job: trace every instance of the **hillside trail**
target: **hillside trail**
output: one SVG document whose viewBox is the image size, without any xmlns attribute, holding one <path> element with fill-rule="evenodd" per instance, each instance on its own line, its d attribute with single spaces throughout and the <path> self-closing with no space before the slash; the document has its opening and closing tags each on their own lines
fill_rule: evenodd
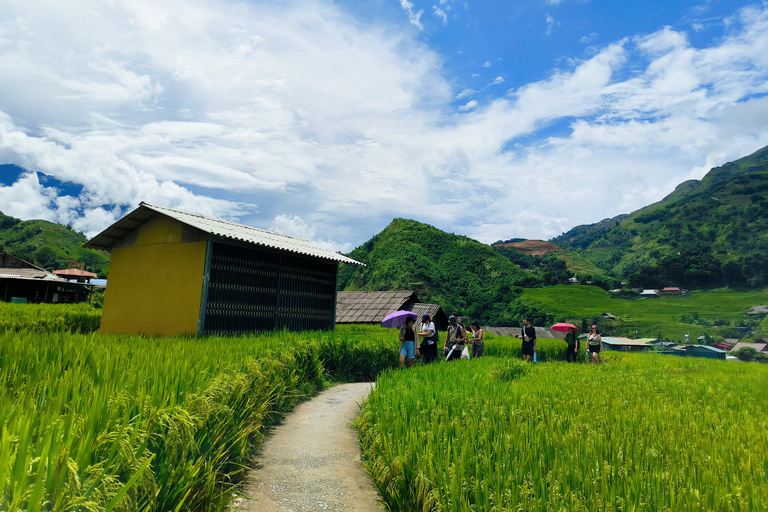
<svg viewBox="0 0 768 512">
<path fill-rule="evenodd" d="M 372 390 L 373 383 L 339 384 L 322 392 L 309 401 L 298 405 L 266 439 L 254 461 L 255 465 L 246 478 L 242 497 L 236 498 L 230 508 L 230 512 L 381 512 L 385 509 L 362 462 L 357 433 L 350 423 L 359 415 L 359 406 Z"/>
</svg>

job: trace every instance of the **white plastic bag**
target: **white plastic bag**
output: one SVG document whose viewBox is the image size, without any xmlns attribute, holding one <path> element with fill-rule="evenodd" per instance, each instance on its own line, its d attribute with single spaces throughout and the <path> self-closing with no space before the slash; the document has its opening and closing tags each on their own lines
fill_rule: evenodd
<svg viewBox="0 0 768 512">
<path fill-rule="evenodd" d="M 470 354 L 469 350 L 467 346 L 466 345 L 462 351 L 461 358 L 464 359 L 470 359 Z"/>
</svg>

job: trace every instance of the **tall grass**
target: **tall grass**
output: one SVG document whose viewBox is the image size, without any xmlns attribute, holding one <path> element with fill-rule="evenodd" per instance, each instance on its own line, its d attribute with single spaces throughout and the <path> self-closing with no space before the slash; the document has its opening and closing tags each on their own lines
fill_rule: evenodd
<svg viewBox="0 0 768 512">
<path fill-rule="evenodd" d="M 135 336 L 82 335 L 59 331 L 41 333 L 36 329 L 0 332 L 0 510 L 18 511 L 113 510 L 122 511 L 223 510 L 232 489 L 249 465 L 249 457 L 269 427 L 298 401 L 315 393 L 326 384 L 325 379 L 366 379 L 397 363 L 391 330 L 370 330 L 363 339 L 350 333 L 273 333 L 261 336 L 192 338 L 150 338 Z"/>
<path fill-rule="evenodd" d="M 55 331 L 60 332 L 85 333 L 97 331 L 100 327 L 101 315 L 101 310 L 86 303 L 72 304 L 17 304 L 0 302 L 0 332 L 28 330 L 43 332 Z"/>
<path fill-rule="evenodd" d="M 699 359 L 662 358 L 652 354 L 605 354 L 603 366 L 556 364 L 527 365 L 511 359 L 485 358 L 462 364 L 433 365 L 406 372 L 384 372 L 370 396 L 359 421 L 365 461 L 389 508 L 394 511 L 561 511 L 751 511 L 768 509 L 768 416 L 768 368 Z"/>
</svg>

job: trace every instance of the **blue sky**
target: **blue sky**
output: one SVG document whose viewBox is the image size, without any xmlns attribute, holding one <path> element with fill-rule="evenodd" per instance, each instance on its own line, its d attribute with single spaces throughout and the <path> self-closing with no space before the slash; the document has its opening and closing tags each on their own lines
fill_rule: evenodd
<svg viewBox="0 0 768 512">
<path fill-rule="evenodd" d="M 412 218 L 486 242 L 514 237 L 549 238 L 581 224 L 632 211 L 661 199 L 683 180 L 700 178 L 712 167 L 768 146 L 768 3 L 751 1 L 665 1 L 527 0 L 520 1 L 316 0 L 274 2 L 217 0 L 80 0 L 69 2 L 0 0 L 0 166 L 0 183 L 0 211 L 21 218 L 46 218 L 94 235 L 143 200 L 302 237 L 346 253 L 384 228 L 395 217 Z"/>
</svg>

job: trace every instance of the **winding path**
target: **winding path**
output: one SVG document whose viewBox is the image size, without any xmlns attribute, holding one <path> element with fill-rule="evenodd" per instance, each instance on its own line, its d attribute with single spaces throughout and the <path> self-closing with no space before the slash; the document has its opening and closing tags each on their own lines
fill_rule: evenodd
<svg viewBox="0 0 768 512">
<path fill-rule="evenodd" d="M 385 509 L 362 463 L 357 435 L 350 423 L 358 416 L 360 403 L 367 397 L 373 385 L 369 383 L 340 384 L 322 392 L 311 400 L 296 407 L 265 441 L 245 484 L 242 497 L 235 500 L 231 507 L 232 512 L 381 512 Z"/>
</svg>

